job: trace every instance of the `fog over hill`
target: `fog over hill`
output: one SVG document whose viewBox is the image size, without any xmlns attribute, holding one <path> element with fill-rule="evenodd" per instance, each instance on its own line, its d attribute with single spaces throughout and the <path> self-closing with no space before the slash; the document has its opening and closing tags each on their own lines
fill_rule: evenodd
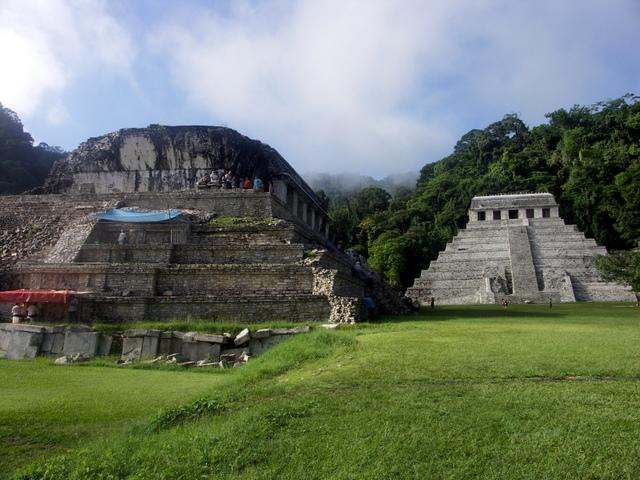
<svg viewBox="0 0 640 480">
<path fill-rule="evenodd" d="M 406 187 L 412 190 L 415 188 L 419 172 L 415 171 L 388 175 L 379 180 L 369 176 L 352 173 L 336 173 L 306 172 L 301 175 L 314 191 L 324 190 L 327 195 L 349 194 L 354 193 L 367 186 L 376 186 L 384 189 L 393 196 L 400 187 Z"/>
</svg>

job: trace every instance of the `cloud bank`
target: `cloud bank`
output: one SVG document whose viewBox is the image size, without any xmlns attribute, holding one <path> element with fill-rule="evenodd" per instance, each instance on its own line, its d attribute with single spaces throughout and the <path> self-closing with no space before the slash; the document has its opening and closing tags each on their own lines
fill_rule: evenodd
<svg viewBox="0 0 640 480">
<path fill-rule="evenodd" d="M 132 76 L 131 69 L 136 50 L 131 40 L 131 36 L 107 9 L 108 4 L 98 0 L 1 0 L 0 5 L 0 63 L 3 67 L 3 73 L 0 77 L 0 101 L 25 116 L 36 114 L 43 115 L 54 125 L 66 122 L 70 115 L 57 96 L 73 85 L 74 80 L 90 71 L 108 70 L 124 76 Z"/>
<path fill-rule="evenodd" d="M 104 95 L 142 97 L 158 89 L 154 79 L 143 73 L 150 64 L 168 82 L 161 98 L 146 98 L 147 103 L 161 102 L 214 124 L 223 124 L 275 146 L 299 171 L 344 171 L 380 175 L 416 169 L 447 154 L 459 136 L 471 128 L 480 128 L 508 113 L 517 113 L 532 125 L 544 121 L 544 114 L 559 107 L 602 100 L 632 91 L 640 93 L 639 4 L 636 0 L 594 0 L 517 2 L 457 0 L 366 0 L 291 0 L 214 2 L 168 2 L 32 1 L 5 0 L 0 6 L 0 60 L 12 66 L 12 79 L 0 79 L 0 100 L 23 114 L 41 114 L 56 124 L 94 121 L 66 111 L 63 98 L 86 73 L 100 71 L 130 79 L 130 92 L 100 92 Z M 139 18 L 137 22 L 125 22 L 115 6 Z M 123 116 L 121 126 L 130 126 Z"/>
</svg>

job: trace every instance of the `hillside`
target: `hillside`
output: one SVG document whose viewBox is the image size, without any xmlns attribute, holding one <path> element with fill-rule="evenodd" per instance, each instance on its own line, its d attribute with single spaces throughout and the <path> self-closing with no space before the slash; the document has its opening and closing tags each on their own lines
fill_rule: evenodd
<svg viewBox="0 0 640 480">
<path fill-rule="evenodd" d="M 0 103 L 0 194 L 12 194 L 19 193 L 41 186 L 55 161 L 63 157 L 65 153 L 58 147 L 52 147 L 43 142 L 33 147 L 33 139 L 29 133 L 25 132 L 21 121 L 17 114 Z"/>
<path fill-rule="evenodd" d="M 439 161 L 423 167 L 414 193 L 387 203 L 386 208 L 376 210 L 365 216 L 358 216 L 350 204 L 345 212 L 344 202 L 332 210 L 333 217 L 343 223 L 346 214 L 356 226 L 351 234 L 341 240 L 369 258 L 369 264 L 382 273 L 391 284 L 402 289 L 408 287 L 419 274 L 467 221 L 467 210 L 472 196 L 512 192 L 551 192 L 559 202 L 562 217 L 611 250 L 634 247 L 640 239 L 640 97 L 629 95 L 618 99 L 589 106 L 575 106 L 569 110 L 560 109 L 547 115 L 548 123 L 530 128 L 515 115 L 509 115 L 481 130 L 472 130 L 461 137 L 451 154 Z"/>
</svg>

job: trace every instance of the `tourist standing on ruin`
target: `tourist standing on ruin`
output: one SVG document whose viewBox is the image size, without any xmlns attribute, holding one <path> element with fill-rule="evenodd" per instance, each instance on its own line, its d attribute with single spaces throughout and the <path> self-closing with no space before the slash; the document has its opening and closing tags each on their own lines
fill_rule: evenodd
<svg viewBox="0 0 640 480">
<path fill-rule="evenodd" d="M 70 301 L 68 307 L 68 321 L 71 322 L 76 322 L 77 320 L 78 299 L 74 296 Z"/>
<path fill-rule="evenodd" d="M 221 187 L 221 178 L 217 172 L 213 171 L 212 171 L 210 175 L 210 182 L 211 186 L 216 187 Z"/>
<path fill-rule="evenodd" d="M 252 184 L 251 180 L 247 177 L 245 177 L 242 187 L 244 189 L 250 189 L 252 188 Z"/>
<path fill-rule="evenodd" d="M 15 303 L 11 310 L 12 318 L 12 322 L 13 324 L 17 324 L 21 323 L 24 318 L 26 313 L 23 305 L 16 303 Z"/>
<path fill-rule="evenodd" d="M 253 181 L 253 190 L 256 192 L 263 191 L 263 183 L 261 179 L 257 177 L 255 177 Z"/>
<path fill-rule="evenodd" d="M 119 234 L 117 240 L 119 245 L 124 245 L 128 243 L 128 237 L 126 233 L 122 228 Z"/>
<path fill-rule="evenodd" d="M 30 304 L 27 309 L 27 318 L 29 322 L 33 322 L 37 321 L 40 315 L 39 307 L 35 304 Z"/>
<path fill-rule="evenodd" d="M 231 189 L 233 185 L 233 179 L 234 181 L 233 175 L 231 171 L 229 171 L 224 175 L 223 180 L 223 187 L 226 189 Z"/>
<path fill-rule="evenodd" d="M 205 173 L 205 175 L 199 180 L 198 185 L 205 186 L 209 185 L 211 178 L 209 173 Z"/>
</svg>

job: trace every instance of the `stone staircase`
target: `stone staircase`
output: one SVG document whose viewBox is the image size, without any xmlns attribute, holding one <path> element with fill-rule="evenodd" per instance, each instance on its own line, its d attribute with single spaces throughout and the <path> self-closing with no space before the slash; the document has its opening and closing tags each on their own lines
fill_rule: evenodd
<svg viewBox="0 0 640 480">
<path fill-rule="evenodd" d="M 461 304 L 466 303 L 491 303 L 507 299 L 514 302 L 582 301 L 635 301 L 635 296 L 629 287 L 602 281 L 595 266 L 595 256 L 608 254 L 606 249 L 597 245 L 593 239 L 588 239 L 573 225 L 567 225 L 558 217 L 494 221 L 470 222 L 465 229 L 460 231 L 408 290 L 406 294 L 416 302 L 427 305 L 433 296 L 437 303 Z"/>
<path fill-rule="evenodd" d="M 72 263 L 32 264 L 16 268 L 23 285 L 32 288 L 61 288 L 92 292 L 81 309 L 81 318 L 111 322 L 157 319 L 200 318 L 250 322 L 275 321 L 356 321 L 361 313 L 361 300 L 364 295 L 364 283 L 351 275 L 350 269 L 327 252 L 315 253 L 324 257 L 322 264 L 310 265 L 304 258 L 307 245 L 293 242 L 305 236 L 295 224 L 282 221 L 272 225 L 213 227 L 206 225 L 191 225 L 184 244 L 155 243 L 164 228 L 163 238 L 170 238 L 169 230 L 182 227 L 169 223 L 152 225 L 153 231 L 147 236 L 134 231 L 132 237 L 142 242 L 123 245 L 103 242 L 113 239 L 114 224 L 99 223 Z M 353 316 L 344 317 L 345 304 Z M 149 235 L 154 243 L 142 243 Z"/>
</svg>

